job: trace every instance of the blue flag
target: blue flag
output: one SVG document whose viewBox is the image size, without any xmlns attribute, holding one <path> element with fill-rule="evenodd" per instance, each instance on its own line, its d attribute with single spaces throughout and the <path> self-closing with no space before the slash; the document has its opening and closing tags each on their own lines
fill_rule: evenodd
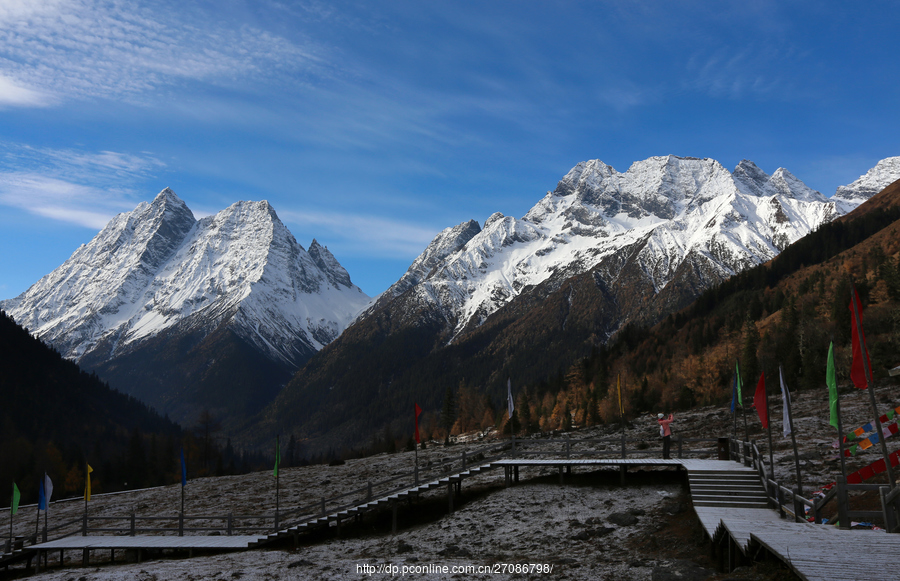
<svg viewBox="0 0 900 581">
<path fill-rule="evenodd" d="M 734 414 L 736 409 L 737 389 L 737 376 L 735 373 L 733 384 L 733 391 L 731 405 L 731 413 Z"/>
<path fill-rule="evenodd" d="M 39 485 L 39 495 L 38 510 L 47 510 L 47 501 L 45 493 L 44 483 L 44 479 L 42 478 Z"/>
<path fill-rule="evenodd" d="M 186 486 L 187 481 L 186 476 L 186 466 L 183 448 L 181 448 L 181 468 L 182 476 L 181 481 L 182 487 Z"/>
</svg>

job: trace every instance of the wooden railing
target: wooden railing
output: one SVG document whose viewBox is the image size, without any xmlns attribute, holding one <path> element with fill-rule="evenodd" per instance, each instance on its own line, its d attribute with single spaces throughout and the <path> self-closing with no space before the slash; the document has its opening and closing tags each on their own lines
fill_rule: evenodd
<svg viewBox="0 0 900 581">
<path fill-rule="evenodd" d="M 597 438 L 570 438 L 567 433 L 562 436 L 535 438 L 517 438 L 510 452 L 514 457 L 547 455 L 562 456 L 566 458 L 576 458 L 580 456 L 612 456 L 624 458 L 639 456 L 661 456 L 661 446 L 657 440 L 637 439 L 626 439 L 619 437 Z M 706 456 L 718 454 L 719 438 L 684 438 L 673 436 L 671 454 L 678 459 L 692 456 Z"/>
<path fill-rule="evenodd" d="M 459 455 L 430 462 L 422 460 L 410 470 L 376 482 L 369 481 L 362 486 L 344 493 L 272 513 L 249 515 L 232 514 L 192 515 L 180 513 L 168 516 L 142 516 L 133 512 L 116 516 L 92 516 L 88 515 L 44 529 L 39 534 L 5 540 L 5 552 L 9 553 L 14 545 L 19 548 L 74 535 L 111 534 L 132 536 L 148 533 L 182 535 L 186 533 L 251 534 L 263 535 L 346 510 L 366 502 L 391 495 L 448 475 L 460 473 L 476 465 L 482 465 L 510 454 L 515 457 L 551 455 L 569 458 L 607 456 L 620 457 L 659 456 L 661 452 L 658 440 L 617 438 L 573 438 L 566 434 L 537 438 L 518 438 L 471 451 L 463 450 Z M 720 438 L 683 438 L 675 436 L 672 440 L 672 456 L 679 458 L 721 454 Z"/>
<path fill-rule="evenodd" d="M 849 484 L 839 478 L 835 486 L 828 491 L 823 497 L 811 500 L 799 495 L 798 490 L 788 488 L 776 480 L 772 468 L 766 464 L 765 458 L 759 451 L 754 441 L 748 442 L 731 439 L 730 444 L 732 457 L 757 470 L 771 504 L 784 516 L 786 507 L 790 507 L 790 512 L 796 522 L 804 522 L 808 520 L 806 508 L 811 512 L 813 523 L 822 524 L 824 508 L 833 500 L 837 502 L 838 522 L 841 528 L 849 529 L 852 520 L 867 521 L 877 519 L 882 519 L 888 532 L 900 532 L 900 487 L 896 487 L 892 492 L 888 486 L 876 484 Z M 879 493 L 882 503 L 882 511 L 851 510 L 848 493 L 852 491 L 873 491 Z"/>
<path fill-rule="evenodd" d="M 169 516 L 140 516 L 133 512 L 119 516 L 91 516 L 86 514 L 80 518 L 50 527 L 30 536 L 6 538 L 1 545 L 4 555 L 29 546 L 74 535 L 109 534 L 133 536 L 148 533 L 176 534 L 182 537 L 185 533 L 252 534 L 265 535 L 357 506 L 362 503 L 391 495 L 445 476 L 465 471 L 469 467 L 484 464 L 502 457 L 503 452 L 510 449 L 512 443 L 505 442 L 472 450 L 463 450 L 460 455 L 429 462 L 423 459 L 410 470 L 376 482 L 368 481 L 362 487 L 330 497 L 324 497 L 311 503 L 272 513 L 253 515 L 220 514 L 206 515 L 189 515 L 180 513 Z M 198 523 L 195 527 L 189 523 Z"/>
</svg>

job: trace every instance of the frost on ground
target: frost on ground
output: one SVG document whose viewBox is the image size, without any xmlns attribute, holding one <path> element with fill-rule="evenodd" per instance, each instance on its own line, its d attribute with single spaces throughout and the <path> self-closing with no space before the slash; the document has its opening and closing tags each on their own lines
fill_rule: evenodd
<svg viewBox="0 0 900 581">
<path fill-rule="evenodd" d="M 547 468 L 521 468 L 519 484 L 505 488 L 502 469 L 465 480 L 453 514 L 448 514 L 447 489 L 432 490 L 398 510 L 398 535 L 391 535 L 391 511 L 376 511 L 344 526 L 338 538 L 336 527 L 300 537 L 299 548 L 291 543 L 235 553 L 201 554 L 187 559 L 185 553 L 150 555 L 138 564 L 133 554 L 116 553 L 116 564 L 110 564 L 108 551 L 94 551 L 90 567 L 81 567 L 81 552 L 70 551 L 62 568 L 55 553 L 50 555 L 50 570 L 34 577 L 40 580 L 123 580 L 338 579 L 389 578 L 385 566 L 396 566 L 396 577 L 407 567 L 408 579 L 645 579 L 655 581 L 674 579 L 782 579 L 785 571 L 759 571 L 760 566 L 726 575 L 716 574 L 709 559 L 709 544 L 692 510 L 684 476 L 671 468 L 629 472 L 624 487 L 619 484 L 619 471 L 576 468 L 561 486 L 557 472 Z M 344 465 L 282 468 L 280 481 L 282 510 L 354 490 L 412 469 L 414 454 L 406 452 L 347 461 Z M 836 480 L 840 476 L 835 431 L 828 426 L 827 393 L 824 389 L 794 394 L 794 414 L 804 491 L 808 493 Z M 275 503 L 275 486 L 271 471 L 245 475 L 191 480 L 186 489 L 186 514 L 272 514 Z M 91 516 L 177 515 L 181 488 L 175 486 L 94 497 L 89 506 Z M 689 439 L 731 435 L 734 426 L 727 407 L 706 407 L 675 415 L 674 434 Z M 790 438 L 781 437 L 781 401 L 774 394 L 770 401 L 777 478 L 788 486 L 795 486 L 794 460 Z M 866 391 L 847 391 L 841 397 L 845 433 L 873 419 Z M 659 457 L 658 427 L 650 415 L 632 420 L 625 436 L 648 455 Z M 447 447 L 434 445 L 419 453 L 420 463 L 439 464 L 442 458 L 476 453 L 486 443 L 469 442 Z M 52 504 L 49 524 L 79 519 L 84 504 L 77 499 Z M 900 405 L 900 386 L 893 383 L 877 389 L 880 413 Z M 34 507 L 24 507 L 14 522 L 16 534 L 34 534 Z M 768 457 L 768 441 L 752 408 L 747 416 L 750 435 Z M 620 432 L 616 425 L 573 431 L 572 438 L 616 437 Z M 856 470 L 881 457 L 877 445 L 849 460 L 848 470 Z M 503 573 L 503 564 L 552 565 L 552 572 Z M 500 566 L 501 573 L 452 572 L 451 567 Z M 0 518 L 0 527 L 8 527 L 8 513 Z M 707 442 L 708 457 L 715 457 L 715 448 Z M 738 416 L 737 434 L 744 432 L 742 418 Z M 557 433 L 552 444 L 563 449 Z M 900 443 L 888 441 L 891 450 Z"/>
</svg>

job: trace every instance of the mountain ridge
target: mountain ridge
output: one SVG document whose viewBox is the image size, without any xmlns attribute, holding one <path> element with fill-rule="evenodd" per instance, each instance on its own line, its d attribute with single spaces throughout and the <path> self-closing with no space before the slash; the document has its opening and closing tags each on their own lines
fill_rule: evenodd
<svg viewBox="0 0 900 581">
<path fill-rule="evenodd" d="M 349 274 L 326 248 L 314 240 L 307 252 L 296 240 L 267 201 L 240 201 L 215 214 L 196 220 L 187 205 L 169 188 L 163 189 L 151 203 L 141 202 L 133 211 L 117 215 L 88 244 L 80 246 L 67 261 L 16 298 L 0 303 L 0 307 L 39 337 L 53 344 L 63 355 L 91 369 L 124 373 L 107 377 L 114 386 L 127 393 L 140 393 L 145 401 L 165 413 L 173 392 L 191 391 L 181 380 L 166 388 L 172 378 L 165 368 L 182 368 L 185 361 L 194 359 L 189 350 L 205 344 L 206 360 L 193 363 L 202 367 L 220 365 L 205 338 L 212 336 L 223 338 L 247 360 L 259 359 L 244 351 L 256 350 L 281 371 L 275 374 L 282 382 L 323 345 L 333 340 L 371 299 L 351 282 Z M 182 353 L 154 346 L 148 360 L 141 360 L 141 349 L 162 335 L 185 346 Z M 124 357 L 147 373 L 138 374 L 115 362 Z M 180 406 L 178 419 L 186 421 L 191 406 Z M 233 334 L 216 333 L 225 324 Z M 196 405 L 214 404 L 208 398 Z M 280 384 L 262 390 L 274 392 Z"/>
</svg>

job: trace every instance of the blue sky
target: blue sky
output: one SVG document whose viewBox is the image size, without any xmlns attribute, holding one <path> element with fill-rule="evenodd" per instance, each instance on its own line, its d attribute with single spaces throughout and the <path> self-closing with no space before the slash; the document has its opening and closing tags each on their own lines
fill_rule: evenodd
<svg viewBox="0 0 900 581">
<path fill-rule="evenodd" d="M 304 248 L 314 238 L 327 245 L 365 292 L 374 296 L 395 281 L 439 230 L 472 218 L 482 223 L 493 211 L 520 217 L 578 161 L 600 159 L 623 172 L 635 161 L 666 154 L 715 158 L 731 169 L 745 157 L 770 173 L 783 166 L 809 185 L 829 196 L 886 157 L 900 154 L 900 62 L 895 45 L 900 13 L 897 2 L 535 2 L 219 0 L 209 2 L 101 0 L 4 0 L 0 5 L 0 299 L 16 296 L 91 239 L 109 218 L 170 187 L 201 217 L 241 200 L 268 199 Z"/>
</svg>

